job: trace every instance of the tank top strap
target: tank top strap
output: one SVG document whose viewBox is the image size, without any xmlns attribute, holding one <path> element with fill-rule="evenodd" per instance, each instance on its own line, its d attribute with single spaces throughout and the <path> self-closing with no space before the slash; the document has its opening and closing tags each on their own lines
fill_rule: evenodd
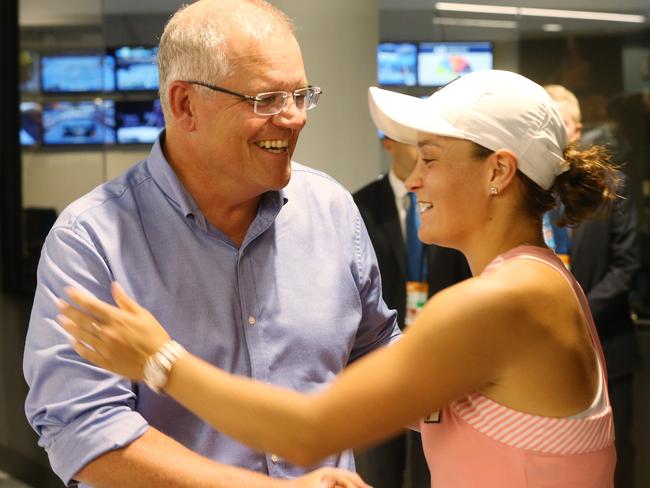
<svg viewBox="0 0 650 488">
<path fill-rule="evenodd" d="M 605 384 L 605 394 L 607 398 L 607 403 L 609 406 L 609 398 L 607 384 L 608 379 L 605 358 L 586 295 L 577 281 L 566 267 L 560 258 L 551 249 L 535 246 L 524 245 L 512 249 L 496 257 L 486 268 L 482 274 L 488 273 L 502 265 L 508 260 L 522 258 L 535 260 L 555 269 L 561 274 L 570 285 L 579 304 L 582 316 L 587 324 L 590 337 L 596 351 L 596 355 L 601 367 L 600 367 Z"/>
</svg>

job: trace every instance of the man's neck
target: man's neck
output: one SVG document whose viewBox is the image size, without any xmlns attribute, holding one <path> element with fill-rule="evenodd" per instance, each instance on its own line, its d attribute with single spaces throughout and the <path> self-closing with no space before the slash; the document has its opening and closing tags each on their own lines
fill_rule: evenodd
<svg viewBox="0 0 650 488">
<path fill-rule="evenodd" d="M 186 159 L 175 151 L 173 146 L 165 144 L 163 151 L 169 164 L 184 187 L 192 197 L 198 207 L 210 224 L 221 231 L 239 247 L 242 243 L 248 230 L 255 218 L 262 196 L 251 191 L 250 194 L 245 194 L 234 184 L 230 184 L 222 179 L 215 178 L 214 174 L 202 170 L 197 165 L 183 164 Z"/>
</svg>

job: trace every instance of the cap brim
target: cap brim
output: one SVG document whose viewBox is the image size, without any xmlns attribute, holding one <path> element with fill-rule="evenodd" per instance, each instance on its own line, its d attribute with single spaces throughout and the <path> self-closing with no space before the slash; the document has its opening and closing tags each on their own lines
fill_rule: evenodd
<svg viewBox="0 0 650 488">
<path fill-rule="evenodd" d="M 390 138 L 406 144 L 416 144 L 418 132 L 422 132 L 452 137 L 462 137 L 461 133 L 455 129 L 435 110 L 435 104 L 429 99 L 423 99 L 374 87 L 369 87 L 369 105 L 371 116 L 377 128 Z"/>
</svg>

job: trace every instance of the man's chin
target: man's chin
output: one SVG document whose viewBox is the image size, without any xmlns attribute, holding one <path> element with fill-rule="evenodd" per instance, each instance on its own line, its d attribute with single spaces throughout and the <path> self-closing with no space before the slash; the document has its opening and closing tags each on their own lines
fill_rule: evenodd
<svg viewBox="0 0 650 488">
<path fill-rule="evenodd" d="M 268 184 L 269 189 L 277 191 L 282 189 L 288 185 L 290 181 L 291 175 L 291 166 L 289 162 L 286 167 L 286 171 L 273 175 L 272 181 L 269 181 L 269 186 Z"/>
</svg>

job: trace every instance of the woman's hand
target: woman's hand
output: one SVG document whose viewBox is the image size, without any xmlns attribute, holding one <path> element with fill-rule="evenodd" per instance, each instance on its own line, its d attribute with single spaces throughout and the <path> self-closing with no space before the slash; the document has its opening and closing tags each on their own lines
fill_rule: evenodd
<svg viewBox="0 0 650 488">
<path fill-rule="evenodd" d="M 113 306 L 90 295 L 71 288 L 65 289 L 72 304 L 59 300 L 58 305 L 61 315 L 57 316 L 57 321 L 75 339 L 72 345 L 78 354 L 94 364 L 134 380 L 141 380 L 146 359 L 157 351 L 170 339 L 169 335 L 151 313 L 139 305 L 127 295 L 117 283 L 112 284 L 112 294 L 117 306 Z"/>
<path fill-rule="evenodd" d="M 365 483 L 357 473 L 352 472 L 342 469 L 325 467 L 316 470 L 293 480 L 287 480 L 287 488 L 373 488 Z"/>
</svg>

